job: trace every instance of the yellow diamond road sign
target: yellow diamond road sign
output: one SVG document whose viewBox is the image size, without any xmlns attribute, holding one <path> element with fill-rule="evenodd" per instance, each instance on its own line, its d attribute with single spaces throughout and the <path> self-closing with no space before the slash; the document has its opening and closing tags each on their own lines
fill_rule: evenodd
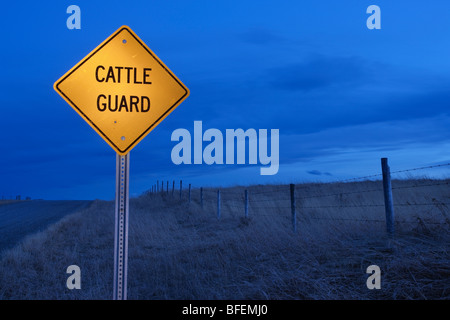
<svg viewBox="0 0 450 320">
<path fill-rule="evenodd" d="M 122 26 L 58 80 L 54 83 L 54 88 L 105 140 L 118 154 L 125 155 L 183 101 L 189 94 L 189 90 L 128 26 Z"/>
</svg>

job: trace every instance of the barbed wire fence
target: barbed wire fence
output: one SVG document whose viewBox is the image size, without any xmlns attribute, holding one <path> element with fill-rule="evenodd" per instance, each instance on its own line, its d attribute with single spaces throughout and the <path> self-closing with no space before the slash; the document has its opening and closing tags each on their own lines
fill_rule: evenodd
<svg viewBox="0 0 450 320">
<path fill-rule="evenodd" d="M 430 208 L 437 209 L 443 217 L 443 222 L 426 221 L 426 224 L 445 224 L 450 225 L 450 221 L 448 216 L 450 203 L 450 189 L 446 189 L 443 195 L 429 199 L 425 197 L 420 201 L 413 199 L 403 200 L 403 197 L 395 197 L 403 190 L 419 189 L 441 186 L 448 186 L 450 182 L 449 178 L 443 179 L 431 179 L 427 178 L 417 179 L 401 179 L 401 175 L 408 175 L 420 171 L 439 168 L 449 167 L 450 163 L 426 166 L 402 170 L 390 171 L 386 158 L 382 158 L 382 173 L 322 183 L 278 185 L 263 186 L 245 188 L 241 187 L 233 188 L 242 190 L 217 189 L 200 187 L 195 189 L 195 201 L 203 208 L 216 207 L 217 219 L 221 219 L 223 208 L 231 209 L 242 213 L 242 218 L 249 218 L 250 213 L 255 216 L 267 215 L 260 213 L 269 210 L 275 210 L 279 212 L 290 212 L 284 217 L 289 217 L 293 232 L 297 232 L 297 215 L 300 211 L 304 216 L 307 211 L 324 210 L 363 209 L 367 210 L 374 209 L 381 211 L 384 207 L 385 219 L 375 218 L 363 218 L 357 217 L 345 218 L 333 216 L 317 216 L 309 215 L 308 219 L 313 220 L 352 221 L 374 223 L 385 223 L 388 235 L 393 236 L 395 232 L 395 226 L 412 223 L 425 226 L 426 217 L 417 217 L 413 219 L 395 219 L 395 211 L 407 208 Z M 165 194 L 191 203 L 194 199 L 194 192 L 191 184 L 183 188 L 183 183 L 180 179 L 178 191 L 175 180 L 170 186 L 169 181 L 159 181 L 148 191 L 152 194 Z M 330 185 L 342 185 L 352 182 L 368 182 L 369 187 L 361 190 L 326 193 L 323 186 Z M 378 194 L 378 202 L 372 203 L 352 203 L 349 197 L 358 196 L 369 193 Z M 322 199 L 332 200 L 334 204 L 308 203 L 314 200 L 320 201 Z M 393 180 L 391 176 L 400 177 Z"/>
</svg>

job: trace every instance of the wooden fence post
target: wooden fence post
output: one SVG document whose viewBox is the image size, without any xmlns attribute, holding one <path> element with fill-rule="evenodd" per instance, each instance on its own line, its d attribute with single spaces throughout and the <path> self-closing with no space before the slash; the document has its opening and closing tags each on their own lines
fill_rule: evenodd
<svg viewBox="0 0 450 320">
<path fill-rule="evenodd" d="M 180 201 L 182 198 L 182 180 L 180 180 Z"/>
<path fill-rule="evenodd" d="M 220 207 L 220 190 L 218 190 L 217 193 L 217 217 L 219 220 L 221 216 Z"/>
<path fill-rule="evenodd" d="M 245 218 L 248 218 L 248 191 L 246 188 L 245 193 Z"/>
<path fill-rule="evenodd" d="M 200 200 L 202 210 L 204 208 L 203 203 L 203 189 L 201 186 L 200 191 Z"/>
<path fill-rule="evenodd" d="M 157 180 L 157 184 L 155 185 L 157 185 L 156 192 L 159 192 L 159 180 Z"/>
<path fill-rule="evenodd" d="M 190 205 L 191 202 L 191 184 L 189 184 L 189 189 L 188 198 L 189 200 L 188 201 Z"/>
<path fill-rule="evenodd" d="M 175 184 L 175 180 L 173 180 L 173 185 L 172 192 L 172 196 L 174 196 Z"/>
<path fill-rule="evenodd" d="M 295 192 L 295 184 L 290 184 L 290 188 L 291 206 L 292 224 L 293 232 L 296 233 L 297 231 L 296 221 L 296 217 Z"/>
<path fill-rule="evenodd" d="M 389 236 L 394 236 L 394 211 L 392 191 L 390 171 L 387 158 L 381 158 L 382 170 L 384 195 L 385 207 L 386 222 L 387 232 Z"/>
<path fill-rule="evenodd" d="M 169 181 L 167 181 L 166 188 L 166 194 L 170 193 L 169 192 Z"/>
</svg>

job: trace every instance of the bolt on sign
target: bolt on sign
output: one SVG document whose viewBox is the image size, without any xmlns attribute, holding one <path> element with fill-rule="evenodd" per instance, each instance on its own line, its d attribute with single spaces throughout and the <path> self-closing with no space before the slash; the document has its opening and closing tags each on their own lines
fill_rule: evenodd
<svg viewBox="0 0 450 320">
<path fill-rule="evenodd" d="M 119 155 L 125 155 L 151 131 L 189 95 L 189 90 L 128 26 L 122 26 L 58 80 L 54 83 L 54 88 Z"/>
</svg>

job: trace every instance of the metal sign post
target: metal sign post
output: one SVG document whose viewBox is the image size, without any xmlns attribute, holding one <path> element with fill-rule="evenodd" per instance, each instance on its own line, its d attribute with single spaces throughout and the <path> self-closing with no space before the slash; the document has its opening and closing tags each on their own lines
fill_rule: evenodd
<svg viewBox="0 0 450 320">
<path fill-rule="evenodd" d="M 127 300 L 127 271 L 128 249 L 128 229 L 129 207 L 129 153 L 125 155 L 116 154 L 116 188 L 115 211 L 114 263 L 114 287 L 113 300 Z"/>
</svg>

